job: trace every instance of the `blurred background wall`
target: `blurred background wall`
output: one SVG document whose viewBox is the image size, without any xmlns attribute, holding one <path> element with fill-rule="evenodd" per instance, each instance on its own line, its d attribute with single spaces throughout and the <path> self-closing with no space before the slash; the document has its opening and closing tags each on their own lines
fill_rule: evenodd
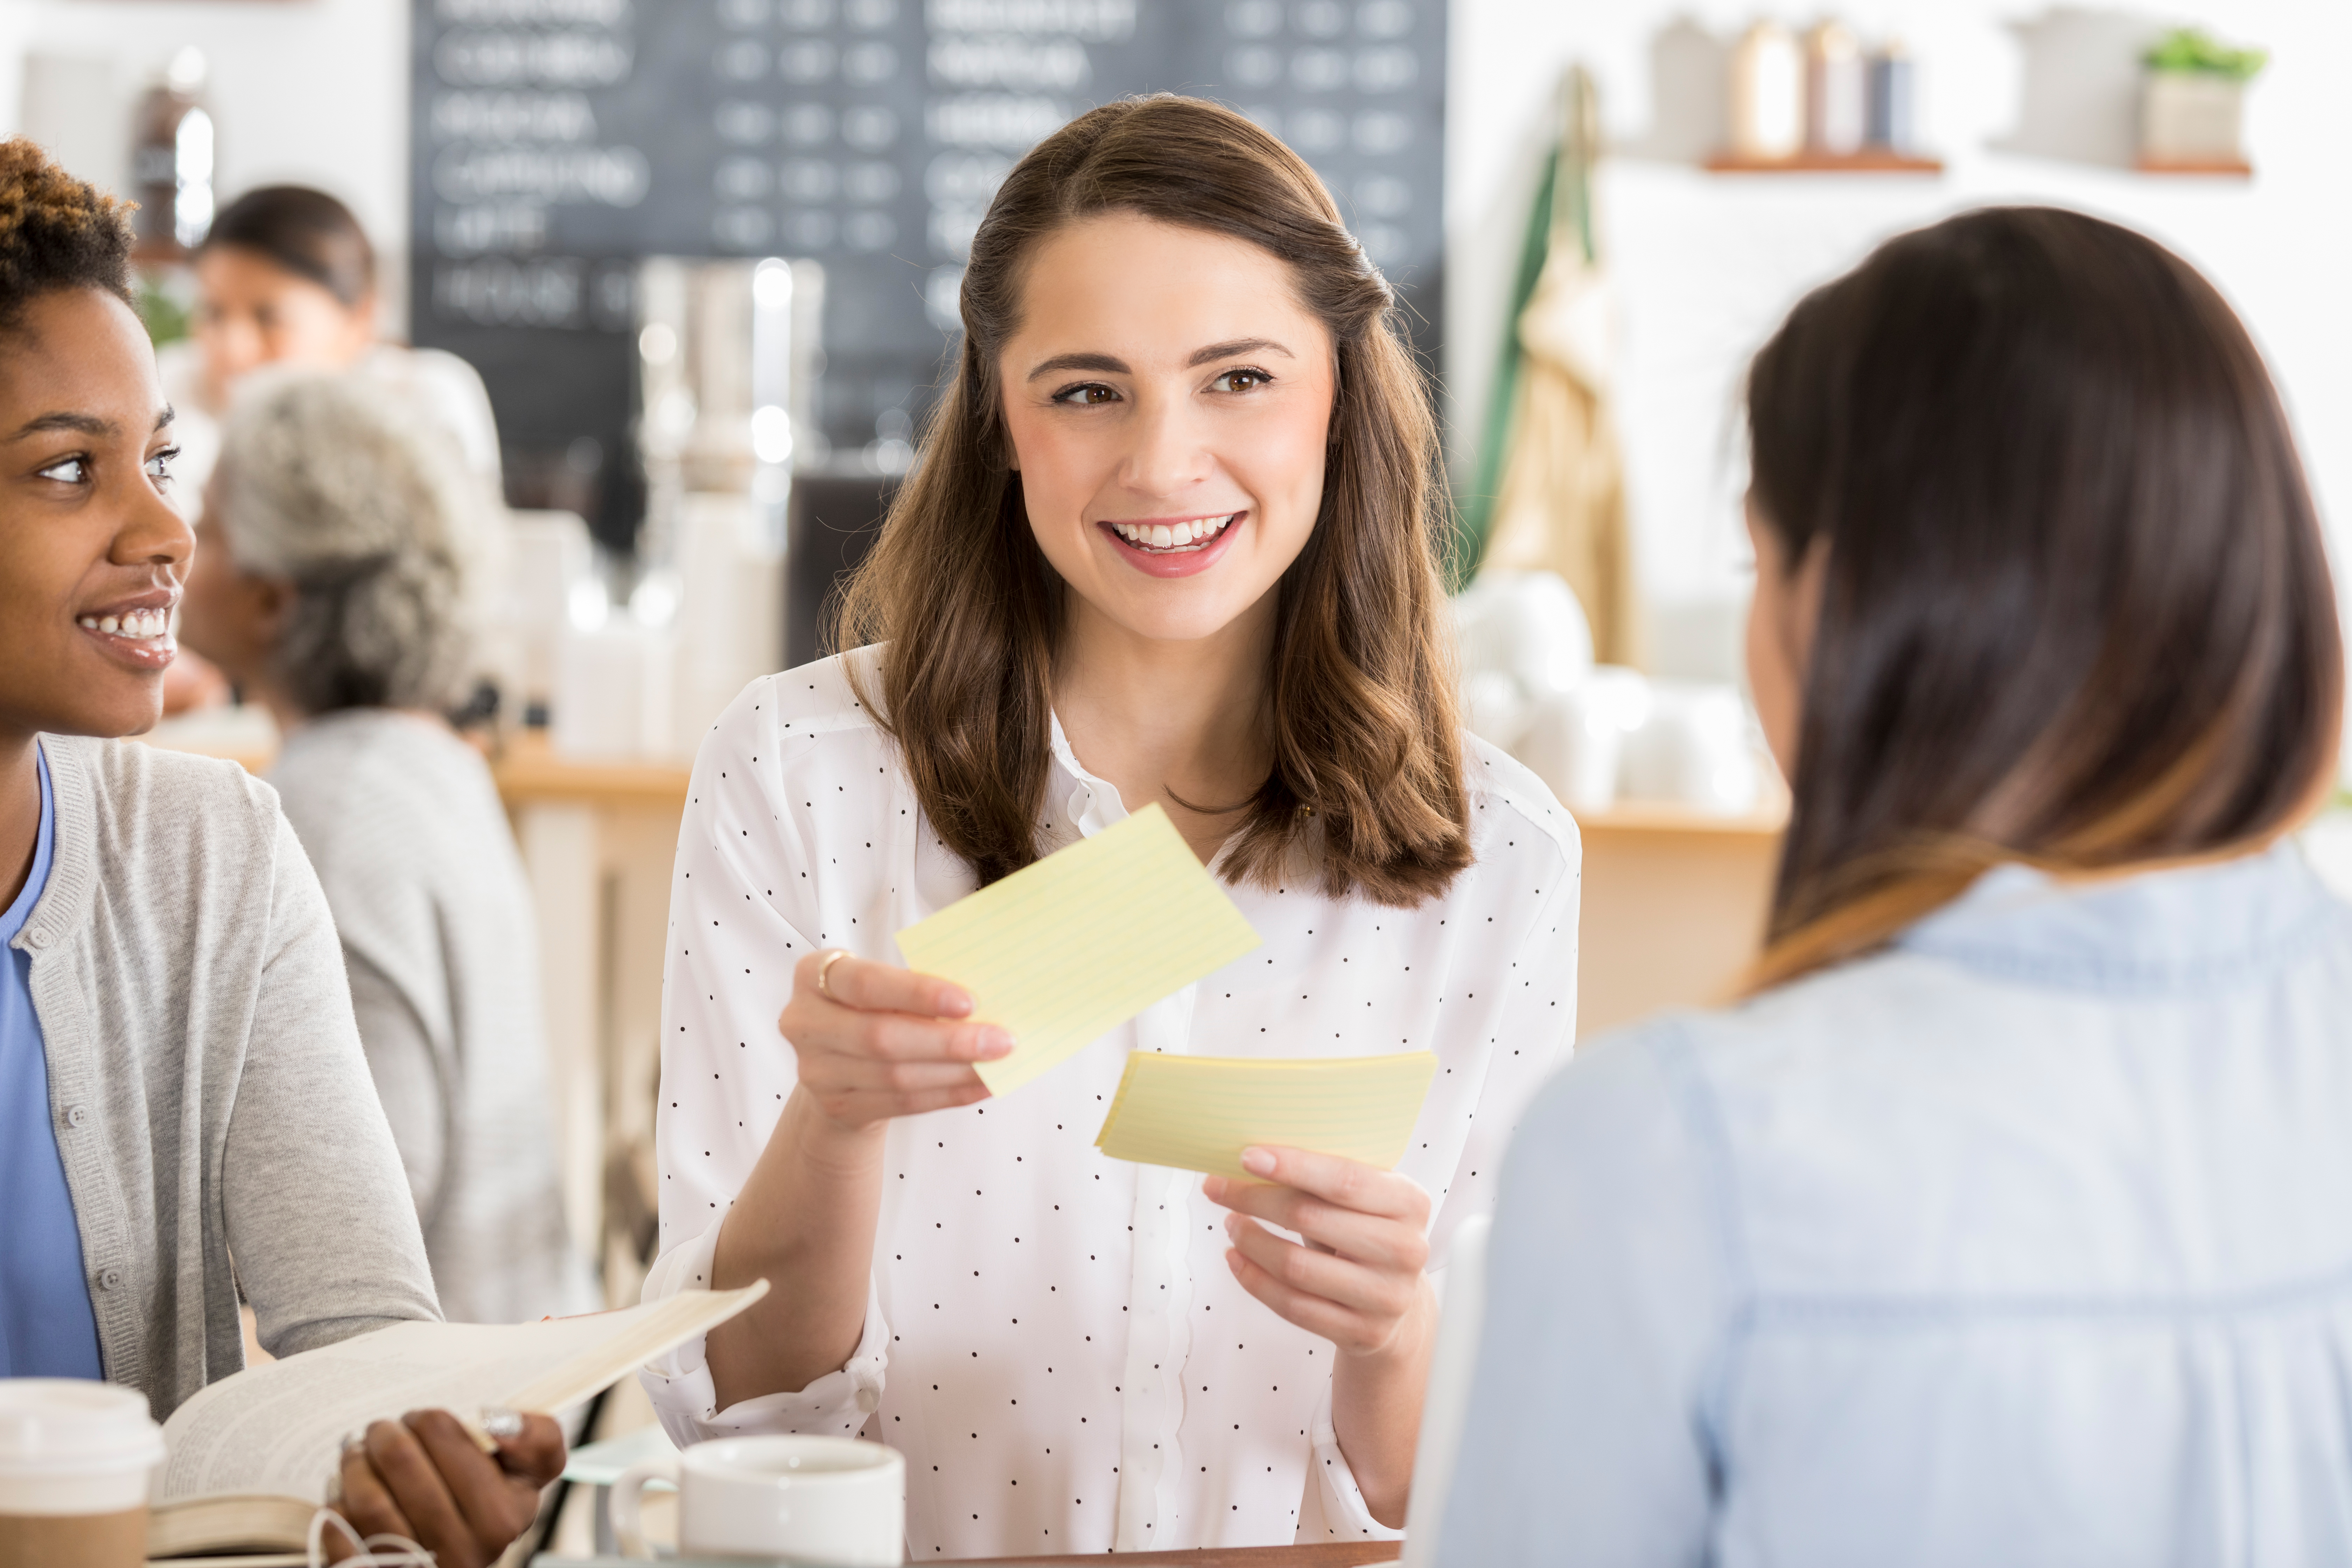
<svg viewBox="0 0 2352 1568">
<path fill-rule="evenodd" d="M 1530 188 L 1551 132 L 1551 103 L 1563 63 L 1580 58 L 1595 74 L 1610 149 L 1596 175 L 1600 246 L 1619 304 L 1618 410 L 1638 575 L 1652 615 L 1651 659 L 1659 672 L 1726 677 L 1746 581 L 1737 506 L 1745 473 L 1734 435 L 1737 380 L 1747 357 L 1803 290 L 1849 267 L 1880 238 L 1965 207 L 2000 202 L 2052 202 L 2113 218 L 2157 237 L 2206 271 L 2247 319 L 2285 394 L 2320 502 L 2340 547 L 2352 505 L 2352 277 L 2341 260 L 2352 240 L 2345 166 L 2347 91 L 2352 91 L 2352 7 L 2325 0 L 2262 0 L 2093 8 L 1967 0 L 1883 0 L 1773 8 L 1713 0 L 1462 0 L 1454 10 L 1448 152 L 1447 385 L 1457 458 L 1479 429 Z M 1775 11 L 1793 26 L 1834 9 L 1866 40 L 1898 36 L 1917 65 L 1919 146 L 1946 163 L 1941 177 L 1709 174 L 1697 166 L 1724 139 L 1722 96 L 1704 85 L 1748 22 Z M 2131 170 L 2137 49 L 2163 28 L 2186 23 L 2271 50 L 2246 99 L 2251 180 L 2139 174 Z"/>
<path fill-rule="evenodd" d="M 205 93 L 220 122 L 218 188 L 226 197 L 266 183 L 296 183 L 321 187 L 349 204 L 379 246 L 388 329 L 404 331 L 409 139 L 409 7 L 401 0 L 0 0 L 0 131 L 32 132 L 69 167 L 96 181 L 129 166 L 134 102 L 185 46 L 202 50 L 210 72 Z"/>
<path fill-rule="evenodd" d="M 1801 290 L 1848 266 L 1880 237 L 1961 207 L 1996 201 L 2051 200 L 2111 216 L 2159 237 L 2207 270 L 2247 316 L 2285 388 L 2324 510 L 2341 528 L 2352 469 L 2352 310 L 2340 258 L 2352 235 L 2343 192 L 2344 101 L 2352 86 L 2352 7 L 2325 0 L 2242 0 L 2159 7 L 2055 7 L 1984 0 L 1855 0 L 1836 8 L 1865 38 L 1899 36 L 1919 67 L 1918 142 L 1947 163 L 1940 178 L 1710 175 L 1696 165 L 1723 135 L 1721 95 L 1704 84 L 1759 8 L 1729 0 L 1457 0 L 1452 10 L 1448 73 L 1444 370 L 1456 469 L 1465 469 L 1486 402 L 1530 192 L 1551 138 L 1559 72 L 1573 59 L 1593 70 L 1609 147 L 1595 193 L 1604 263 L 1617 295 L 1622 332 L 1617 389 L 1638 580 L 1654 616 L 1654 658 L 1668 673 L 1722 674 L 1727 607 L 1744 597 L 1735 501 L 1742 479 L 1731 424 L 1738 367 Z M 41 134 L 69 164 L 99 175 L 125 163 L 133 100 L 184 45 L 207 58 L 223 196 L 277 179 L 319 184 L 349 201 L 380 243 L 390 327 L 398 331 L 407 306 L 410 6 L 397 0 L 0 0 L 0 127 Z M 2129 165 L 2133 42 L 2183 22 L 2268 47 L 2272 59 L 2247 100 L 2252 181 L 2140 175 Z M 684 0 L 645 0 L 647 18 Z"/>
</svg>

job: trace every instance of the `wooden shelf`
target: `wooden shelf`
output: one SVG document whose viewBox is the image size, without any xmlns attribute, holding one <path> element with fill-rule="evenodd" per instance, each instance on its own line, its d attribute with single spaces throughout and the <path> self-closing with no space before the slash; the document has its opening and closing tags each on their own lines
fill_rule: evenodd
<svg viewBox="0 0 2352 1568">
<path fill-rule="evenodd" d="M 1708 158 L 1703 166 L 1710 172 L 1736 174 L 1939 174 L 1945 168 L 1941 160 L 1900 153 L 1877 147 L 1844 154 L 1806 150 L 1784 159 L 1759 159 L 1727 152 Z"/>
</svg>

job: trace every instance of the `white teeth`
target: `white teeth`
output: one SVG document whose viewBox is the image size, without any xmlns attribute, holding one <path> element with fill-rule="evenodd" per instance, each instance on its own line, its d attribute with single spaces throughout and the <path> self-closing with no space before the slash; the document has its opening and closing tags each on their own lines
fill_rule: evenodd
<svg viewBox="0 0 2352 1568">
<path fill-rule="evenodd" d="M 1180 550 L 1192 548 L 1216 537 L 1240 514 L 1234 513 L 1218 517 L 1187 521 L 1172 524 L 1134 524 L 1114 521 L 1108 524 L 1122 539 L 1141 547 L 1163 550 Z"/>
<path fill-rule="evenodd" d="M 168 613 L 160 611 L 135 610 L 118 616 L 85 616 L 79 617 L 77 624 L 84 628 L 132 640 L 155 640 L 168 636 L 170 623 Z"/>
</svg>

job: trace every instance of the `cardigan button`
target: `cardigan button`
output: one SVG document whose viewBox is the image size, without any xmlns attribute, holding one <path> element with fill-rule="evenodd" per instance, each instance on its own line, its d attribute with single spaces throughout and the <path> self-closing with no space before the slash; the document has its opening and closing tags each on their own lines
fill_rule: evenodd
<svg viewBox="0 0 2352 1568">
<path fill-rule="evenodd" d="M 98 1284 L 101 1289 L 110 1291 L 119 1289 L 123 1281 L 120 1268 L 110 1267 L 100 1270 L 98 1276 Z"/>
<path fill-rule="evenodd" d="M 26 932 L 24 939 L 25 947 L 37 950 L 46 948 L 49 942 L 49 933 L 46 928 L 37 928 Z"/>
<path fill-rule="evenodd" d="M 89 1113 L 85 1106 L 76 1105 L 68 1109 L 64 1119 L 69 1128 L 80 1129 L 89 1121 Z"/>
</svg>

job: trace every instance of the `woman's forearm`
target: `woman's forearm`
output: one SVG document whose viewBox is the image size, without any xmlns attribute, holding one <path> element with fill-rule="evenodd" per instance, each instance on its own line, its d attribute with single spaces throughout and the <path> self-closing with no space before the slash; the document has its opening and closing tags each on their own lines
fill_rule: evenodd
<svg viewBox="0 0 2352 1568">
<path fill-rule="evenodd" d="M 1371 1352 L 1339 1351 L 1333 1381 L 1333 1423 L 1339 1445 L 1372 1518 L 1384 1526 L 1402 1529 L 1405 1520 L 1412 1474 L 1437 1317 L 1434 1293 L 1424 1277 L 1417 1302 L 1388 1345 Z"/>
<path fill-rule="evenodd" d="M 793 1093 L 745 1186 L 723 1220 L 714 1258 L 713 1288 L 731 1289 L 765 1278 L 771 1289 L 761 1301 L 709 1335 L 707 1352 L 719 1408 L 770 1394 L 799 1391 L 845 1363 L 862 1336 L 879 1205 L 887 1121 L 850 1131 L 831 1121 L 803 1088 Z"/>
</svg>

